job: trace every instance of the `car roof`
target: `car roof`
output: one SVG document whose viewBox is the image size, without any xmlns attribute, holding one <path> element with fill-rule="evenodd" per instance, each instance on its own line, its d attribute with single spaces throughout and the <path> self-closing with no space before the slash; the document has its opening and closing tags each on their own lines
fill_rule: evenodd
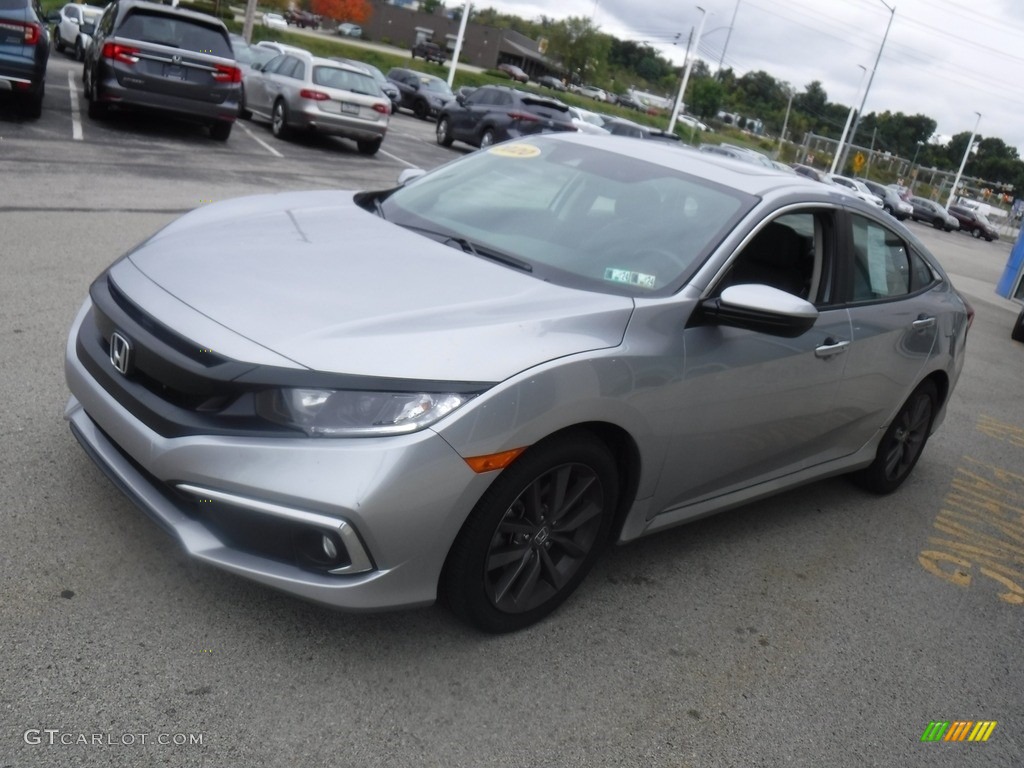
<svg viewBox="0 0 1024 768">
<path fill-rule="evenodd" d="M 188 19 L 207 26 L 220 27 L 226 32 L 227 28 L 223 21 L 211 15 L 161 3 L 151 2 L 147 0 L 120 0 L 120 4 L 124 14 L 133 9 L 147 10 Z"/>
<path fill-rule="evenodd" d="M 624 141 L 619 136 L 581 135 L 575 132 L 545 134 L 525 139 L 531 142 L 566 142 L 596 147 L 602 150 L 663 166 L 673 170 L 711 179 L 715 182 L 748 194 L 760 197 L 790 191 L 806 197 L 812 195 L 820 199 L 830 199 L 861 210 L 873 210 L 873 206 L 868 205 L 855 196 L 830 185 L 825 185 L 798 174 L 781 172 L 773 167 L 741 161 L 719 154 L 703 152 L 681 152 L 677 145 L 659 141 Z"/>
</svg>

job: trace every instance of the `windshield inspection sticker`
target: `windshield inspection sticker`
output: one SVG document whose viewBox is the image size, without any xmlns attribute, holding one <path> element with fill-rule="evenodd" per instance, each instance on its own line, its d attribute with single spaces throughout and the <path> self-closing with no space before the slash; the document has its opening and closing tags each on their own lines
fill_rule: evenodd
<svg viewBox="0 0 1024 768">
<path fill-rule="evenodd" d="M 488 150 L 490 153 L 504 157 L 521 158 L 531 158 L 539 156 L 541 152 L 540 148 L 527 144 L 512 144 L 508 145 L 501 145 L 495 146 Z"/>
<path fill-rule="evenodd" d="M 603 279 L 613 282 L 634 285 L 644 288 L 651 289 L 655 288 L 656 276 L 623 269 L 606 268 Z"/>
</svg>

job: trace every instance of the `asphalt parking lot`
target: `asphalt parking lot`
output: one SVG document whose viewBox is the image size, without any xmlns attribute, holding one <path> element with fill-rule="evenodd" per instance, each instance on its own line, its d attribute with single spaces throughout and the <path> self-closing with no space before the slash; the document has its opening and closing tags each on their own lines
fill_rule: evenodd
<svg viewBox="0 0 1024 768">
<path fill-rule="evenodd" d="M 1019 659 L 1024 637 L 1024 347 L 1008 337 L 1018 307 L 991 292 L 1011 246 L 909 225 L 939 257 L 977 310 L 964 371 L 946 418 L 908 483 L 892 497 L 871 497 L 839 477 L 611 550 L 563 610 L 533 629 L 503 637 L 484 637 L 460 625 L 442 608 L 353 616 L 304 603 L 191 561 L 104 478 L 75 442 L 61 416 L 67 396 L 61 364 L 68 327 L 95 275 L 128 248 L 187 210 L 229 197 L 309 188 L 378 188 L 392 185 L 404 167 L 435 167 L 469 150 L 436 146 L 432 124 L 398 114 L 378 156 L 361 156 L 352 143 L 337 139 L 274 140 L 266 123 L 239 123 L 226 145 L 192 125 L 132 115 L 95 123 L 85 118 L 79 65 L 56 53 L 51 58 L 43 118 L 27 122 L 0 111 L 0 379 L 7 406 L 0 415 L 0 487 L 3 497 L 0 597 L 0 768 L 31 766 L 665 766 L 996 766 L 1024 764 L 1024 673 Z M 932 721 L 996 721 L 987 742 L 921 742 Z"/>
</svg>

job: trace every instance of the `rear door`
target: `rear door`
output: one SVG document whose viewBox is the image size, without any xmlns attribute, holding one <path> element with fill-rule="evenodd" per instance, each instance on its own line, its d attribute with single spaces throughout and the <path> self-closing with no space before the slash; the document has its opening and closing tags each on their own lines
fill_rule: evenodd
<svg viewBox="0 0 1024 768">
<path fill-rule="evenodd" d="M 851 213 L 847 247 L 851 255 L 843 285 L 852 324 L 853 340 L 848 353 L 847 372 L 839 390 L 839 402 L 853 413 L 861 427 L 849 435 L 848 450 L 856 450 L 887 421 L 920 381 L 925 367 L 936 348 L 939 316 L 946 311 L 944 295 L 935 290 L 941 283 L 912 245 L 894 230 L 870 218 Z"/>
</svg>

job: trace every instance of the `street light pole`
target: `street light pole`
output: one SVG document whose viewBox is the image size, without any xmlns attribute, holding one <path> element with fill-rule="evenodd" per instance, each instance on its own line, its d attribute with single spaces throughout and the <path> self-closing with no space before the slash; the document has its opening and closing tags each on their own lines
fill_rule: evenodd
<svg viewBox="0 0 1024 768">
<path fill-rule="evenodd" d="M 968 142 L 963 158 L 956 176 L 948 199 L 945 207 L 947 211 L 952 203 L 963 172 L 970 154 L 978 128 L 980 124 L 981 117 L 981 113 L 975 112 L 977 116 L 976 124 Z"/>
<path fill-rule="evenodd" d="M 918 140 L 916 143 L 916 147 L 910 168 L 909 177 L 910 175 L 910 183 L 909 187 L 912 195 L 914 186 L 916 182 L 916 174 L 915 167 L 920 150 L 923 145 L 923 141 Z"/>
<path fill-rule="evenodd" d="M 852 120 L 854 112 L 854 107 L 851 103 L 851 107 L 835 153 L 834 153 L 832 165 L 829 172 L 835 174 L 840 155 L 842 154 L 844 146 Z M 867 72 L 866 68 L 862 65 L 857 65 L 862 71 L 862 75 L 858 85 L 854 100 L 856 100 L 856 96 L 860 89 L 860 86 Z"/>
<path fill-rule="evenodd" d="M 684 94 L 693 65 L 693 58 L 688 53 L 686 65 L 680 89 L 675 102 L 668 129 L 668 133 L 673 133 L 683 100 Z M 695 56 L 698 49 L 701 35 L 707 16 L 705 10 L 700 7 L 696 7 L 701 13 L 700 22 L 695 36 L 693 48 Z"/>
<path fill-rule="evenodd" d="M 866 87 L 863 96 L 850 136 L 850 146 L 855 141 L 856 133 L 863 115 L 864 107 L 879 63 L 895 16 L 895 6 L 890 6 L 883 0 L 879 0 L 890 12 L 890 18 L 876 60 Z M 845 168 L 846 158 L 850 148 L 848 145 L 840 164 Z"/>
</svg>

